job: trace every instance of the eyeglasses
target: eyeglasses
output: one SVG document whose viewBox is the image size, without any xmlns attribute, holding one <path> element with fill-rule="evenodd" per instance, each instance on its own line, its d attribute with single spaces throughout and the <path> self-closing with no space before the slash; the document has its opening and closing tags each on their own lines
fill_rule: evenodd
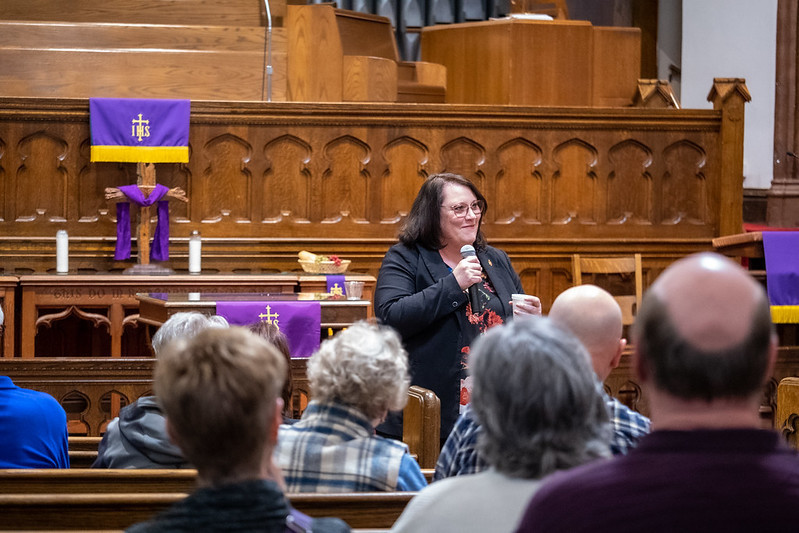
<svg viewBox="0 0 799 533">
<path fill-rule="evenodd" d="M 441 206 L 444 207 L 448 207 L 453 213 L 457 217 L 465 217 L 467 213 L 467 210 L 471 209 L 472 213 L 475 215 L 480 215 L 484 208 L 484 203 L 482 200 L 478 200 L 469 205 L 465 204 L 460 204 L 452 206 Z"/>
</svg>

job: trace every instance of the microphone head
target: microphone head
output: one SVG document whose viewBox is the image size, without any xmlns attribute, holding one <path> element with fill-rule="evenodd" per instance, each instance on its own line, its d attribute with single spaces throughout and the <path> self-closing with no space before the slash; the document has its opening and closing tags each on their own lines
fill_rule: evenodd
<svg viewBox="0 0 799 533">
<path fill-rule="evenodd" d="M 470 257 L 472 256 L 476 256 L 476 252 L 474 246 L 468 244 L 463 246 L 460 250 L 460 251 L 462 258 Z"/>
</svg>

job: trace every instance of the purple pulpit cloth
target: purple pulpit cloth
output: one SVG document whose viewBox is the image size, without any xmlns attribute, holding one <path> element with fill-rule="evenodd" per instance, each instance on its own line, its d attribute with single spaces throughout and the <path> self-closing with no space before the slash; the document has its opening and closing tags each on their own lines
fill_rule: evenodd
<svg viewBox="0 0 799 533">
<path fill-rule="evenodd" d="M 150 258 L 157 261 L 166 261 L 169 257 L 168 245 L 169 239 L 169 224 L 168 201 L 160 201 L 170 189 L 162 184 L 156 184 L 154 190 L 146 197 L 137 185 L 119 186 L 119 190 L 131 201 L 142 207 L 150 206 L 158 202 L 157 222 L 150 254 Z M 117 239 L 114 259 L 119 260 L 129 259 L 131 251 L 130 204 L 126 202 L 118 202 L 117 207 Z"/>
<path fill-rule="evenodd" d="M 346 296 L 345 279 L 345 275 L 326 275 L 326 288 L 328 293 L 335 296 Z"/>
<path fill-rule="evenodd" d="M 90 158 L 91 162 L 143 162 L 147 163 L 168 162 L 187 163 L 189 159 L 189 150 L 188 146 L 190 115 L 190 100 L 90 98 L 90 133 L 91 139 Z"/>
<path fill-rule="evenodd" d="M 773 322 L 778 323 L 799 323 L 799 232 L 791 232 L 781 231 L 771 232 L 763 231 L 763 238 L 768 294 L 770 302 Z"/>
<path fill-rule="evenodd" d="M 226 318 L 231 325 L 246 325 L 262 321 L 266 321 L 276 325 L 287 338 L 292 357 L 309 357 L 319 348 L 321 333 L 321 306 L 319 301 L 218 301 L 216 305 L 216 313 Z"/>
</svg>

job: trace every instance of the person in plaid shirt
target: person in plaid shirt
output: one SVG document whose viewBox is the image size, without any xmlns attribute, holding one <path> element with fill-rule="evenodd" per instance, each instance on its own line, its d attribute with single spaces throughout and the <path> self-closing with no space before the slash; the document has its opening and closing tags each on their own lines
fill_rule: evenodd
<svg viewBox="0 0 799 533">
<path fill-rule="evenodd" d="M 389 327 L 359 321 L 323 343 L 319 350 L 308 360 L 307 371 L 312 398 L 299 421 L 292 425 L 281 425 L 275 459 L 282 469 L 289 492 L 328 492 L 403 491 L 418 490 L 427 485 L 418 463 L 410 456 L 406 443 L 375 435 L 375 428 L 385 417 L 388 411 L 402 409 L 407 401 L 409 383 L 408 358 L 397 333 Z"/>
<path fill-rule="evenodd" d="M 583 344 L 591 356 L 593 368 L 599 379 L 603 382 L 618 364 L 627 342 L 622 337 L 622 315 L 618 304 L 608 292 L 594 285 L 580 285 L 566 290 L 557 297 L 550 310 L 549 318 L 574 334 Z M 457 475 L 472 474 L 486 469 L 487 465 L 476 449 L 477 439 L 481 429 L 468 408 L 457 421 L 439 456 L 434 476 L 435 480 Z M 648 418 L 632 410 L 608 394 L 603 394 L 613 430 L 613 435 L 610 447 L 614 455 L 625 454 L 645 435 L 649 433 L 651 424 Z"/>
</svg>

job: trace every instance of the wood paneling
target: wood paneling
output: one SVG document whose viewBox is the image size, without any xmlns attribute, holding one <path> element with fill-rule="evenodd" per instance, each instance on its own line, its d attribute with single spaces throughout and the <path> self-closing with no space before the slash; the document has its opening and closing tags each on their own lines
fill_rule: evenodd
<svg viewBox="0 0 799 533">
<path fill-rule="evenodd" d="M 515 19 L 489 21 L 425 27 L 422 31 L 422 60 L 444 65 L 447 70 L 447 103 L 560 106 L 628 106 L 632 104 L 640 69 L 640 30 L 636 28 L 593 27 L 589 22 L 568 20 L 546 21 Z"/>
<path fill-rule="evenodd" d="M 116 0 L 109 2 L 94 0 L 74 0 L 67 2 L 55 2 L 51 0 L 3 0 L 0 4 L 0 20 L 6 20 L 125 23 L 140 24 L 181 24 L 204 25 L 249 26 L 264 26 L 264 4 L 259 0 Z M 273 17 L 282 17 L 285 12 L 285 1 L 277 1 L 270 4 Z"/>
<path fill-rule="evenodd" d="M 265 273 L 297 270 L 296 252 L 301 249 L 353 259 L 350 271 L 376 275 L 385 250 L 394 242 L 403 220 L 425 176 L 442 171 L 458 172 L 475 181 L 489 200 L 483 226 L 490 242 L 508 251 L 526 280 L 527 291 L 549 297 L 570 284 L 568 260 L 572 253 L 643 253 L 645 271 L 693 251 L 710 249 L 712 237 L 741 231 L 741 209 L 733 200 L 741 198 L 742 144 L 722 144 L 722 128 L 742 127 L 742 121 L 726 120 L 728 104 L 742 113 L 743 92 L 731 90 L 715 110 L 547 108 L 418 104 L 327 104 L 216 102 L 193 101 L 190 134 L 191 156 L 189 164 L 157 164 L 158 182 L 186 189 L 190 204 L 172 207 L 170 266 L 178 272 L 186 272 L 188 236 L 197 228 L 203 236 L 203 264 L 205 271 Z M 131 263 L 114 261 L 115 208 L 104 200 L 103 189 L 135 182 L 135 164 L 89 163 L 88 103 L 85 99 L 0 99 L 0 188 L 6 192 L 0 200 L 0 274 L 44 273 L 55 269 L 55 230 L 67 229 L 70 235 L 70 268 L 81 273 L 121 271 Z"/>
<path fill-rule="evenodd" d="M 95 96 L 129 98 L 181 98 L 215 100 L 266 100 L 263 93 L 264 51 L 265 28 L 256 26 L 201 26 L 179 25 L 167 26 L 120 24 L 1 22 L 0 30 L 0 94 L 8 96 L 85 98 Z M 286 40 L 284 28 L 274 28 L 272 34 L 272 100 L 286 100 Z"/>
</svg>

